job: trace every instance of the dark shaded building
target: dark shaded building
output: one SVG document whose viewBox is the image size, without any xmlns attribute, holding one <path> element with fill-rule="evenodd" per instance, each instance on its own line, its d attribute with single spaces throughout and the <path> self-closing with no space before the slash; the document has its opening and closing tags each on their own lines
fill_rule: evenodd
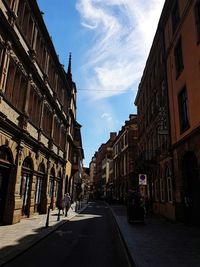
<svg viewBox="0 0 200 267">
<path fill-rule="evenodd" d="M 138 176 L 136 171 L 135 173 L 135 161 L 137 157 L 137 138 L 138 130 L 137 119 L 137 115 L 130 114 L 129 120 L 125 121 L 125 126 L 124 124 L 116 137 L 112 147 L 113 151 L 113 174 L 112 178 L 113 188 L 113 199 L 121 203 L 126 203 L 127 195 L 130 190 L 137 190 L 138 186 Z"/>
</svg>

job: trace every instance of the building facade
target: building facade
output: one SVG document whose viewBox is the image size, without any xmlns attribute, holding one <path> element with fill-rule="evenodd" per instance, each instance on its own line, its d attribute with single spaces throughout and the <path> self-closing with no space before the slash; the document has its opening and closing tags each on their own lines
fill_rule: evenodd
<svg viewBox="0 0 200 267">
<path fill-rule="evenodd" d="M 91 163 L 90 162 L 90 167 L 91 167 L 90 171 L 92 175 L 93 183 L 93 196 L 98 199 L 101 198 L 106 198 L 107 184 L 109 180 L 108 174 L 109 176 L 108 170 L 109 166 L 108 162 L 110 161 L 112 157 L 111 153 L 112 147 L 112 145 L 116 137 L 116 133 L 111 131 L 110 136 L 110 137 L 106 143 L 102 144 L 99 148 L 95 153 Z"/>
<path fill-rule="evenodd" d="M 199 88 L 200 84 L 199 68 L 200 52 L 200 48 L 199 44 L 200 38 L 200 1 L 192 1 L 180 0 L 178 1 L 166 1 L 163 13 L 165 18 L 164 25 L 164 31 L 167 61 L 167 67 L 170 117 L 171 131 L 171 138 L 174 166 L 175 188 L 176 218 L 189 224 L 196 224 L 200 225 L 200 214 L 199 210 L 200 202 L 200 148 L 200 110 L 199 106 L 200 100 L 200 92 Z"/>
<path fill-rule="evenodd" d="M 170 153 L 170 148 L 171 144 L 169 123 L 168 95 L 166 66 L 165 57 L 165 48 L 163 31 L 161 21 L 157 29 L 141 80 L 135 102 L 138 113 L 138 153 L 137 164 L 138 172 L 147 175 L 146 197 L 154 213 L 162 215 L 173 220 L 175 219 L 174 190 L 172 180 L 173 179 L 172 174 L 173 166 Z"/>
<path fill-rule="evenodd" d="M 137 116 L 132 114 L 129 116 L 129 120 L 125 121 L 125 125 L 121 129 L 118 134 L 114 132 L 110 133 L 110 137 L 108 141 L 100 146 L 98 150 L 93 157 L 90 163 L 90 177 L 93 182 L 93 187 L 94 197 L 97 198 L 103 197 L 105 199 L 109 202 L 118 202 L 125 203 L 127 195 L 130 190 L 136 190 L 138 186 L 138 177 L 135 171 L 135 160 L 137 157 Z"/>
<path fill-rule="evenodd" d="M 196 224 L 200 225 L 200 215 L 199 211 L 200 199 L 200 177 L 199 173 L 200 159 L 199 141 L 200 127 L 199 110 L 200 93 L 198 89 L 200 83 L 199 76 L 199 60 L 200 50 L 199 46 L 200 34 L 200 1 L 173 0 L 166 0 L 163 9 L 151 49 L 141 81 L 135 103 L 138 108 L 138 121 L 139 129 L 138 144 L 139 148 L 138 166 L 147 173 L 148 181 L 148 195 L 152 202 L 153 212 L 163 215 L 169 219 L 181 221 L 192 225 Z"/>
<path fill-rule="evenodd" d="M 67 74 L 59 61 L 36 1 L 22 0 L 0 0 L 0 6 L 0 88 L 0 224 L 10 224 L 19 222 L 21 218 L 28 217 L 35 213 L 45 213 L 49 205 L 52 209 L 56 206 L 64 191 L 69 190 L 67 186 L 71 173 L 71 145 L 69 141 L 71 117 L 69 113 L 70 106 L 75 97 L 75 86 L 71 77 L 71 57 Z"/>
<path fill-rule="evenodd" d="M 135 171 L 135 161 L 137 157 L 137 136 L 138 132 L 137 119 L 136 115 L 131 114 L 129 117 L 129 120 L 125 121 L 125 125 L 121 129 L 118 134 L 113 144 L 113 174 L 112 179 L 113 177 L 113 199 L 118 202 L 122 203 L 126 202 L 128 192 L 131 190 L 136 190 L 138 186 L 138 177 Z"/>
</svg>

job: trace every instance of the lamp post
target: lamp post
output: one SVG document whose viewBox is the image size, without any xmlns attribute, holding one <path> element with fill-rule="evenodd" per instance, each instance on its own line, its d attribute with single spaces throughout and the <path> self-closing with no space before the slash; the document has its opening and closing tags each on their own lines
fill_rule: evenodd
<svg viewBox="0 0 200 267">
<path fill-rule="evenodd" d="M 49 221 L 50 209 L 50 205 L 48 208 L 46 222 L 46 226 L 45 224 L 46 228 L 49 226 Z"/>
<path fill-rule="evenodd" d="M 57 221 L 60 221 L 60 208 L 58 208 L 58 214 Z"/>
</svg>

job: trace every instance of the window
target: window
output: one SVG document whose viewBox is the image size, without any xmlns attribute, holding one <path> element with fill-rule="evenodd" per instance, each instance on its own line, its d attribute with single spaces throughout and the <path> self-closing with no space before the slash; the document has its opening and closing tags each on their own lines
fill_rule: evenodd
<svg viewBox="0 0 200 267">
<path fill-rule="evenodd" d="M 161 202 L 164 202 L 165 198 L 164 193 L 164 188 L 165 190 L 164 186 L 165 188 L 164 184 L 164 180 L 162 177 L 160 180 L 160 196 Z"/>
<path fill-rule="evenodd" d="M 56 117 L 55 116 L 54 123 L 54 127 L 53 136 L 54 142 L 58 145 L 59 145 L 60 137 L 60 122 L 58 118 Z"/>
<path fill-rule="evenodd" d="M 197 43 L 199 43 L 200 41 L 200 1 L 198 0 L 195 5 L 194 9 L 195 21 L 196 29 L 197 39 Z"/>
<path fill-rule="evenodd" d="M 67 112 L 67 94 L 64 88 L 63 91 L 63 107 L 65 112 Z"/>
<path fill-rule="evenodd" d="M 7 79 L 6 87 L 5 91 L 5 95 L 7 99 L 12 105 L 18 109 L 18 110 L 23 111 L 23 108 L 25 95 L 27 88 L 27 81 L 26 77 L 22 74 L 21 70 L 16 66 L 15 62 L 11 59 L 10 62 Z"/>
<path fill-rule="evenodd" d="M 50 136 L 51 132 L 52 124 L 52 114 L 50 110 L 46 104 L 44 107 L 43 122 L 43 130 L 46 135 L 47 133 L 47 136 Z"/>
<path fill-rule="evenodd" d="M 178 1 L 175 1 L 175 3 L 172 9 L 171 17 L 172 21 L 172 29 L 173 33 L 174 33 L 179 23 L 180 19 L 179 8 Z"/>
<path fill-rule="evenodd" d="M 11 0 L 7 0 L 5 1 L 10 8 L 12 1 Z"/>
<path fill-rule="evenodd" d="M 42 102 L 41 98 L 34 87 L 32 85 L 30 92 L 29 104 L 28 111 L 31 122 L 33 122 L 37 127 L 41 126 L 39 125 L 40 121 L 40 116 L 41 112 Z"/>
<path fill-rule="evenodd" d="M 181 39 L 180 37 L 175 47 L 174 52 L 175 62 L 176 72 L 176 76 L 178 79 L 179 74 L 180 74 L 184 67 L 183 63 L 182 48 L 182 44 Z"/>
<path fill-rule="evenodd" d="M 171 202 L 173 201 L 172 190 L 172 183 L 171 174 L 169 169 L 168 167 L 166 172 L 167 186 L 167 198 L 168 202 L 172 203 Z"/>
<path fill-rule="evenodd" d="M 66 130 L 63 126 L 61 129 L 61 136 L 60 145 L 62 150 L 65 150 L 66 138 Z"/>
<path fill-rule="evenodd" d="M 159 201 L 159 185 L 158 180 L 155 180 L 155 201 Z"/>
<path fill-rule="evenodd" d="M 0 66 L 2 66 L 3 58 L 3 47 L 0 43 Z"/>
<path fill-rule="evenodd" d="M 124 175 L 128 174 L 127 173 L 127 154 L 125 152 L 124 157 Z"/>
<path fill-rule="evenodd" d="M 20 0 L 19 3 L 17 14 L 17 23 L 23 34 L 26 39 L 26 40 L 31 47 L 32 47 L 33 37 L 34 25 L 34 21 L 31 15 L 31 13 L 30 9 L 26 3 L 24 1 Z"/>
<path fill-rule="evenodd" d="M 189 126 L 188 111 L 188 104 L 187 91 L 185 86 L 181 91 L 178 96 L 179 112 L 180 124 L 180 128 L 181 132 L 186 130 L 186 128 L 187 130 Z"/>
</svg>

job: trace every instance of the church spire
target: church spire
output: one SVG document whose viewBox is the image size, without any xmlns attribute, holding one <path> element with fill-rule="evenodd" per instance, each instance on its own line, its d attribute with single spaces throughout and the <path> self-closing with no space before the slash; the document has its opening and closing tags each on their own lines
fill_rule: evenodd
<svg viewBox="0 0 200 267">
<path fill-rule="evenodd" d="M 71 73 L 71 53 L 70 51 L 69 58 L 68 69 L 67 73 L 70 78 L 72 74 Z"/>
</svg>

